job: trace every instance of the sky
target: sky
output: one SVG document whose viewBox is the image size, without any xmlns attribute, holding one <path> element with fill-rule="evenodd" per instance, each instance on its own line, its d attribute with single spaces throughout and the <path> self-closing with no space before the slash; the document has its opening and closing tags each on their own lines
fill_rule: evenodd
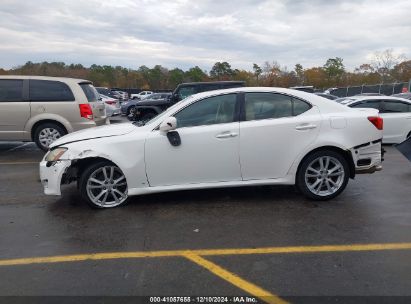
<svg viewBox="0 0 411 304">
<path fill-rule="evenodd" d="M 411 0 L 305 0 L 226 0 L 117 0 L 113 1 L 103 0 L 0 0 L 0 67 L 8 69 L 28 62 L 57 61 L 68 63 L 80 63 L 86 66 L 93 64 L 120 66 L 135 69 L 142 65 L 150 67 L 160 64 L 168 68 L 178 67 L 185 70 L 197 65 L 208 72 L 216 61 L 228 61 L 233 68 L 251 70 L 254 62 L 261 65 L 266 61 L 276 61 L 282 66 L 292 70 L 297 62 L 305 68 L 323 65 L 328 58 L 341 57 L 347 69 L 353 69 L 363 63 L 369 62 L 375 52 L 390 49 L 396 54 L 404 54 L 407 59 L 411 59 Z"/>
</svg>

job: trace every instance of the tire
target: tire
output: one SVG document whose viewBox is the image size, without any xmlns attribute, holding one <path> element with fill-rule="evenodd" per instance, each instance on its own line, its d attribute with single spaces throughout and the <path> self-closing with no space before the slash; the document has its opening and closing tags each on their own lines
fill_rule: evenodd
<svg viewBox="0 0 411 304">
<path fill-rule="evenodd" d="M 86 168 L 82 174 L 79 181 L 79 187 L 82 198 L 93 208 L 112 208 L 117 207 L 126 203 L 128 198 L 128 190 L 126 178 L 120 169 L 114 164 L 108 161 L 99 161 Z"/>
<path fill-rule="evenodd" d="M 317 200 L 329 200 L 339 195 L 345 188 L 348 182 L 349 176 L 349 166 L 347 160 L 338 152 L 327 150 L 315 152 L 304 158 L 297 173 L 296 182 L 298 188 L 306 198 Z"/>
<path fill-rule="evenodd" d="M 144 114 L 140 120 L 141 121 L 145 123 L 146 122 L 150 120 L 156 116 L 158 115 L 152 112 L 147 112 L 149 113 Z"/>
<path fill-rule="evenodd" d="M 49 145 L 57 139 L 67 134 L 67 132 L 64 128 L 57 124 L 53 123 L 42 123 L 35 129 L 34 134 L 34 138 L 33 138 L 37 146 L 44 151 L 48 150 Z"/>
<path fill-rule="evenodd" d="M 126 116 L 129 116 L 131 112 L 131 109 L 135 107 L 133 106 L 131 106 L 127 108 L 126 112 Z"/>
</svg>

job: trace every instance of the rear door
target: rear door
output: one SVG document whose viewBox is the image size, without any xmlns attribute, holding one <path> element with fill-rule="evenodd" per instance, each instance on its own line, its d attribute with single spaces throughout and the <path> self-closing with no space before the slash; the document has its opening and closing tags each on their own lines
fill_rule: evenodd
<svg viewBox="0 0 411 304">
<path fill-rule="evenodd" d="M 26 97 L 24 99 L 23 89 L 27 83 L 27 80 L 17 79 L 0 79 L 0 140 L 18 140 L 29 139 L 27 134 L 24 133 L 24 129 L 27 122 L 30 117 L 30 104 Z"/>
<path fill-rule="evenodd" d="M 289 96 L 276 93 L 253 93 L 244 93 L 245 104 L 244 109 L 244 116 L 240 124 L 240 159 L 242 176 L 243 180 L 254 180 L 278 178 L 285 177 L 292 164 L 301 152 L 316 139 L 320 128 L 321 121 L 321 117 L 317 107 L 313 107 L 307 102 Z"/>
<path fill-rule="evenodd" d="M 411 106 L 409 103 L 399 100 L 384 100 L 381 111 L 381 116 L 384 120 L 384 142 L 391 143 L 399 143 L 406 139 L 407 134 L 411 133 Z"/>
</svg>

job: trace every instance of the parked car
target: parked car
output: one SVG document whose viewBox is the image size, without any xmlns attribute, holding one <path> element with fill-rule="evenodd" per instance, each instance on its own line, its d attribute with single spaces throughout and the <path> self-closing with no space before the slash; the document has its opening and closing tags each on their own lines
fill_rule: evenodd
<svg viewBox="0 0 411 304">
<path fill-rule="evenodd" d="M 130 95 L 130 99 L 138 100 L 142 100 L 148 97 L 152 94 L 154 93 L 151 91 L 143 91 L 141 92 L 136 94 L 132 94 Z"/>
<path fill-rule="evenodd" d="M 401 93 L 393 95 L 392 96 L 392 97 L 396 97 L 403 98 L 411 100 L 411 93 L 409 92 L 405 92 L 407 93 Z"/>
<path fill-rule="evenodd" d="M 339 98 L 338 96 L 332 95 L 327 93 L 323 93 L 317 92 L 313 94 L 326 98 L 330 100 L 335 100 Z"/>
<path fill-rule="evenodd" d="M 40 176 L 46 195 L 61 195 L 60 184 L 77 181 L 81 195 L 92 207 L 107 208 L 124 204 L 129 196 L 176 190 L 260 185 L 295 184 L 307 198 L 319 200 L 332 199 L 343 191 L 350 177 L 354 177 L 356 173 L 370 173 L 381 169 L 381 154 L 382 120 L 375 109 L 360 111 L 331 102 L 314 94 L 281 88 L 236 88 L 199 93 L 185 99 L 143 125 L 128 123 L 113 125 L 68 135 L 55 142 L 40 164 Z"/>
<path fill-rule="evenodd" d="M 80 79 L 34 76 L 0 76 L 0 140 L 17 141 L 34 141 L 40 149 L 47 150 L 51 143 L 65 134 L 75 131 L 100 125 L 106 124 L 106 115 L 104 105 L 98 102 L 98 94 L 90 81 Z"/>
<path fill-rule="evenodd" d="M 122 103 L 121 108 L 121 114 L 124 115 L 129 116 L 135 105 L 144 104 L 149 102 L 153 105 L 158 105 L 164 103 L 169 103 L 170 101 L 171 93 L 154 93 L 149 96 L 142 101 L 134 99 L 127 101 Z"/>
<path fill-rule="evenodd" d="M 115 92 L 110 90 L 109 88 L 103 87 L 96 87 L 97 92 L 101 95 L 104 95 L 111 98 L 120 100 L 122 98 L 121 95 Z"/>
<path fill-rule="evenodd" d="M 172 105 L 178 102 L 183 99 L 200 92 L 215 90 L 242 87 L 246 86 L 244 81 L 218 81 L 216 82 L 203 82 L 185 83 L 179 84 L 170 97 L 169 100 L 158 101 L 152 100 L 144 100 L 133 107 L 131 113 L 128 117 L 130 120 L 144 122 L 151 119 Z"/>
<path fill-rule="evenodd" d="M 120 97 L 120 104 L 122 101 L 126 101 L 129 100 L 129 94 L 126 92 L 114 89 L 111 89 L 111 91 L 117 93 Z"/>
<path fill-rule="evenodd" d="M 122 114 L 121 113 L 120 102 L 118 99 L 111 98 L 107 96 L 100 94 L 100 98 L 101 100 L 105 105 L 106 113 L 107 117 L 111 117 Z"/>
<path fill-rule="evenodd" d="M 342 103 L 352 108 L 371 108 L 379 110 L 381 116 L 384 120 L 383 143 L 400 143 L 411 136 L 411 101 L 403 98 L 384 96 L 357 96 L 356 98 L 352 98 Z"/>
</svg>

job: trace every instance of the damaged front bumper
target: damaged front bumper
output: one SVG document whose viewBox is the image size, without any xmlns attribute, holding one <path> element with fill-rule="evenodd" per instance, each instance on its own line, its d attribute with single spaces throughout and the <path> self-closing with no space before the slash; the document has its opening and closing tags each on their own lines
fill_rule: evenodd
<svg viewBox="0 0 411 304">
<path fill-rule="evenodd" d="M 351 151 L 353 158 L 355 169 L 356 174 L 360 174 L 373 173 L 377 171 L 382 171 L 382 164 L 384 151 L 382 147 L 382 139 L 374 141 L 370 142 L 359 145 L 351 149 Z"/>
<path fill-rule="evenodd" d="M 40 179 L 44 189 L 44 193 L 47 195 L 61 195 L 61 184 L 62 178 L 64 174 L 71 165 L 72 160 L 59 160 L 55 162 L 48 162 L 43 159 L 39 166 L 40 172 Z"/>
</svg>

